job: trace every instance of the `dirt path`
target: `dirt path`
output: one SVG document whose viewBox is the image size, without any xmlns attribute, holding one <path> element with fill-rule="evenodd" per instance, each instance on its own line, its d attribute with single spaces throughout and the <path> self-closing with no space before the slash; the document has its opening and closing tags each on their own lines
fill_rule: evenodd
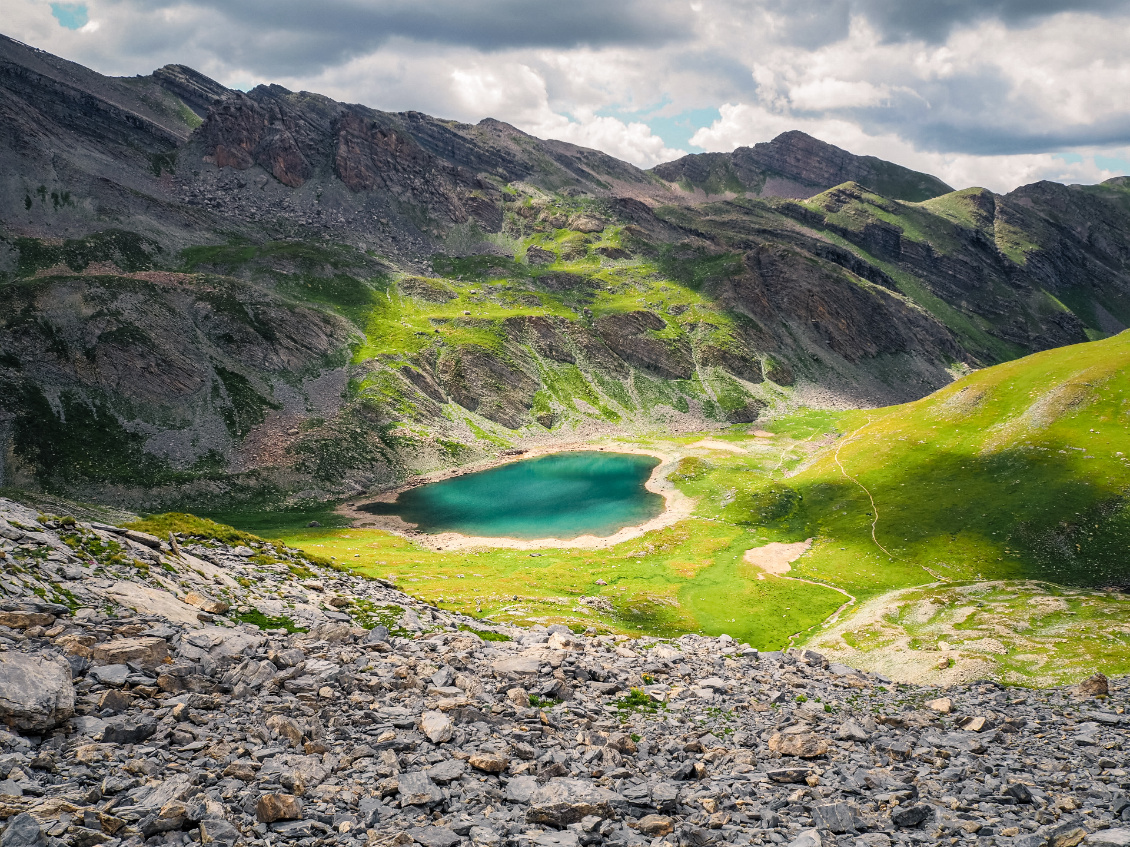
<svg viewBox="0 0 1130 847">
<path fill-rule="evenodd" d="M 840 460 L 840 449 L 859 435 L 872 422 L 869 418 L 867 422 L 841 441 L 837 446 L 833 456 L 835 462 L 844 477 L 862 489 L 867 496 L 871 505 L 871 536 L 874 544 L 893 560 L 904 561 L 896 556 L 878 541 L 876 533 L 879 516 L 879 512 L 873 496 L 869 489 L 857 478 L 849 474 Z M 935 581 L 946 581 L 946 579 L 920 563 L 917 565 Z"/>
<path fill-rule="evenodd" d="M 871 505 L 872 514 L 871 529 L 871 537 L 876 546 L 894 560 L 895 556 L 877 540 L 876 529 L 879 518 L 879 513 L 874 499 L 868 488 L 861 483 L 858 479 L 847 472 L 840 459 L 840 451 L 842 447 L 858 436 L 868 426 L 873 422 L 869 418 L 867 422 L 838 444 L 834 453 L 834 460 L 844 477 L 862 489 L 867 496 Z"/>
</svg>

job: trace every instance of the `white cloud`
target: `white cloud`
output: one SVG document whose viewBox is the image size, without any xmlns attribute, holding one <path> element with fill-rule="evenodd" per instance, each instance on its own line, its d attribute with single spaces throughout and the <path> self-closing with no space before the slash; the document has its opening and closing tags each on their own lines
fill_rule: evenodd
<svg viewBox="0 0 1130 847">
<path fill-rule="evenodd" d="M 890 89 L 886 86 L 875 85 L 866 81 L 850 81 L 832 78 L 824 78 L 807 81 L 790 89 L 789 98 L 794 108 L 804 111 L 822 111 L 880 105 L 890 97 Z"/>
<path fill-rule="evenodd" d="M 537 4 L 498 0 L 469 5 L 447 0 L 336 0 L 308 6 L 284 0 L 87 0 L 90 22 L 77 32 L 60 27 L 45 0 L 5 0 L 5 32 L 14 37 L 109 74 L 141 74 L 167 63 L 181 61 L 233 87 L 273 82 L 391 111 L 412 109 L 469 122 L 493 116 L 537 135 L 595 147 L 643 166 L 681 155 L 680 142 L 659 138 L 642 115 L 670 117 L 723 104 L 720 120 L 693 135 L 693 143 L 714 151 L 768 139 L 784 130 L 801 129 L 857 153 L 873 154 L 934 173 L 958 186 L 976 182 L 1000 189 L 1038 178 L 1090 181 L 1108 176 L 1093 156 L 1121 154 L 1130 144 L 1130 53 L 1123 47 L 1130 24 L 1129 0 L 1084 0 L 1040 3 L 961 0 L 908 11 L 908 5 L 866 0 L 629 0 L 602 22 L 593 0 L 579 0 L 546 16 Z M 386 31 L 367 26 L 377 19 L 391 21 Z M 1079 161 L 1064 161 L 1060 153 L 1077 153 Z"/>
</svg>

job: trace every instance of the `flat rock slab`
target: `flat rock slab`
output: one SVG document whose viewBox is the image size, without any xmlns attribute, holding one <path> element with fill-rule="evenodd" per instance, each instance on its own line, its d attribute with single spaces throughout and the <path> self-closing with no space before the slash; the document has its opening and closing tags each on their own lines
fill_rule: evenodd
<svg viewBox="0 0 1130 847">
<path fill-rule="evenodd" d="M 159 615 L 169 620 L 194 627 L 202 626 L 199 617 L 200 611 L 175 597 L 172 593 L 145 585 L 123 581 L 119 581 L 102 592 L 110 599 L 122 605 L 146 614 Z"/>
<path fill-rule="evenodd" d="M 169 654 L 167 641 L 162 638 L 150 636 L 117 639 L 95 645 L 92 649 L 92 658 L 95 663 L 105 665 L 133 663 L 144 667 L 153 668 L 163 663 Z"/>
<path fill-rule="evenodd" d="M 234 629 L 208 626 L 185 637 L 178 651 L 182 657 L 197 661 L 207 655 L 217 659 L 250 655 L 266 642 L 266 636 L 240 628 Z"/>
<path fill-rule="evenodd" d="M 1130 829 L 1122 828 L 1116 828 L 1114 829 L 1101 830 L 1087 836 L 1085 840 L 1086 844 L 1098 847 L 1130 847 Z"/>
<path fill-rule="evenodd" d="M 426 847 L 453 847 L 460 842 L 460 837 L 450 829 L 442 827 L 431 826 L 433 827 L 421 827 L 409 829 L 407 833 L 415 842 Z"/>
<path fill-rule="evenodd" d="M 541 656 L 520 655 L 497 660 L 493 663 L 492 668 L 496 674 L 536 675 L 539 671 L 542 663 Z"/>
<path fill-rule="evenodd" d="M 616 808 L 627 805 L 625 798 L 607 789 L 602 788 L 584 780 L 571 778 L 554 778 L 533 793 L 530 799 L 531 805 L 526 815 L 528 822 L 543 824 L 561 828 L 581 821 L 584 817 L 593 816 L 605 819 L 615 817 Z"/>
<path fill-rule="evenodd" d="M 807 768 L 782 768 L 773 770 L 767 772 L 767 776 L 771 781 L 779 783 L 804 783 L 809 775 L 813 772 Z"/>
</svg>

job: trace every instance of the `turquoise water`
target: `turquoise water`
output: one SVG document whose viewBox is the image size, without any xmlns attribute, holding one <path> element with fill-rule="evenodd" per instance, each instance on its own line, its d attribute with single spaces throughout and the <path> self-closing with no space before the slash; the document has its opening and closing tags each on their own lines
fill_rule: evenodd
<svg viewBox="0 0 1130 847">
<path fill-rule="evenodd" d="M 421 486 L 401 493 L 395 503 L 371 503 L 358 507 L 372 514 L 396 515 L 427 533 L 451 531 L 473 536 L 508 537 L 523 539 L 552 538 L 568 539 L 583 535 L 610 536 L 623 527 L 643 523 L 663 512 L 664 499 L 643 487 L 660 460 L 650 456 L 588 451 L 553 454 Z"/>
</svg>

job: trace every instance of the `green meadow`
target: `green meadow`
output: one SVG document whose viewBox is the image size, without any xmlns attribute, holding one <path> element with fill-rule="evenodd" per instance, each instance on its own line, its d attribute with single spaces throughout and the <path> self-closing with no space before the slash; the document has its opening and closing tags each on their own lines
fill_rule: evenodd
<svg viewBox="0 0 1130 847">
<path fill-rule="evenodd" d="M 607 549 L 435 551 L 384 531 L 338 526 L 305 528 L 306 514 L 213 516 L 395 584 L 444 608 L 520 624 L 564 622 L 575 628 L 667 636 L 688 632 L 729 635 L 768 650 L 811 639 L 850 594 L 858 607 L 899 589 L 939 591 L 991 581 L 1026 581 L 1023 593 L 1080 590 L 1100 599 L 1127 582 L 1130 515 L 1126 497 L 1130 486 L 1130 332 L 1109 339 L 1049 351 L 970 374 L 921 401 L 894 407 L 838 413 L 807 410 L 756 425 L 774 437 L 758 437 L 753 426 L 685 437 L 623 439 L 679 458 L 668 478 L 696 503 L 689 519 Z M 742 559 L 747 550 L 772 542 L 808 541 L 813 544 L 785 576 L 766 575 Z M 1121 640 L 1107 645 L 1110 662 L 1121 667 L 1129 653 Z M 1008 672 L 1023 679 L 1022 666 Z"/>
</svg>

